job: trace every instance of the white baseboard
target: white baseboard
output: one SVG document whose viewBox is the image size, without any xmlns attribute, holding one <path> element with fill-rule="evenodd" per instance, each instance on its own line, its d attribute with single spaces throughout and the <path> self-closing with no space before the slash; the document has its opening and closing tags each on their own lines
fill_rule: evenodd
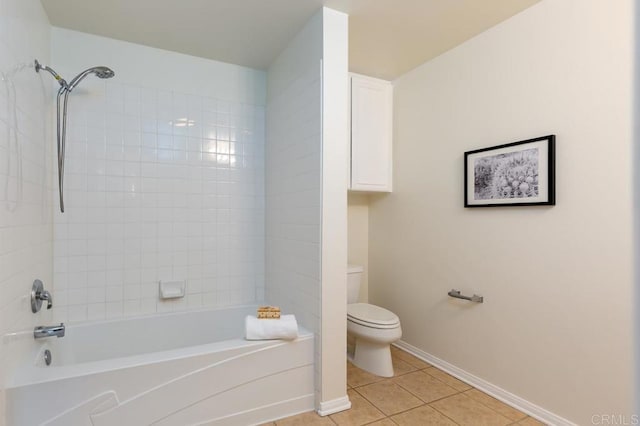
<svg viewBox="0 0 640 426">
<path fill-rule="evenodd" d="M 320 402 L 320 406 L 317 412 L 320 416 L 325 416 L 349 409 L 351 408 L 351 403 L 347 395 L 333 400 Z"/>
<path fill-rule="evenodd" d="M 395 343 L 394 345 L 431 364 L 474 387 L 511 406 L 546 424 L 556 426 L 576 426 L 576 424 L 522 398 L 465 371 L 424 351 L 401 340 Z"/>
</svg>

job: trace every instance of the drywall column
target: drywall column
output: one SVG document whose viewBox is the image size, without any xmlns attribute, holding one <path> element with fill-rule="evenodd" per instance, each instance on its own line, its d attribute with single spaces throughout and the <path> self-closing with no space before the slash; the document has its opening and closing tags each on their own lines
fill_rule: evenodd
<svg viewBox="0 0 640 426">
<path fill-rule="evenodd" d="M 634 377 L 634 413 L 640 412 L 640 367 L 640 324 L 640 291 L 640 167 L 635 166 L 633 170 L 634 218 L 634 231 L 633 235 L 634 245 L 634 277 L 635 299 L 634 319 L 635 329 L 633 334 L 634 338 L 634 365 L 636 366 Z M 640 164 L 640 76 L 638 72 L 640 69 L 640 37 L 640 8 L 636 2 L 634 5 L 634 30 L 635 34 L 634 57 L 634 110 L 633 114 L 634 120 L 633 126 L 634 134 L 633 157 L 635 165 Z"/>
<path fill-rule="evenodd" d="M 266 300 L 296 315 L 301 325 L 315 333 L 316 407 L 323 415 L 350 407 L 346 392 L 346 218 L 346 165 L 348 77 L 347 60 L 347 15 L 327 9 L 317 12 L 269 67 L 267 80 L 266 204 Z"/>
<path fill-rule="evenodd" d="M 324 415 L 350 408 L 350 403 L 346 394 L 346 273 L 347 251 L 347 195 L 345 185 L 348 166 L 345 147 L 349 143 L 348 114 L 349 89 L 348 80 L 348 15 L 324 7 L 323 13 L 322 110 L 322 315 L 322 344 L 321 365 L 322 383 L 319 413 Z"/>
</svg>

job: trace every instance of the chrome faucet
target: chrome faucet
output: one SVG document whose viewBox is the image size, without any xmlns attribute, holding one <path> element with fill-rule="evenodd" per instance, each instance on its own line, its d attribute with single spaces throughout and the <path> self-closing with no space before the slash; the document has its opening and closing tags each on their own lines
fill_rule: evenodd
<svg viewBox="0 0 640 426">
<path fill-rule="evenodd" d="M 47 301 L 47 309 L 51 309 L 53 301 L 52 296 L 49 291 L 44 290 L 43 282 L 37 278 L 33 283 L 31 293 L 31 308 L 33 313 L 37 313 L 40 309 L 42 305 L 43 301 Z"/>
<path fill-rule="evenodd" d="M 37 299 L 41 301 L 47 301 L 47 309 L 51 309 L 52 308 L 53 300 L 51 295 L 49 291 L 45 290 L 43 291 L 37 295 Z"/>
<path fill-rule="evenodd" d="M 61 322 L 60 325 L 48 326 L 38 326 L 34 328 L 34 338 L 36 339 L 48 337 L 52 337 L 54 336 L 59 338 L 65 336 L 65 325 Z"/>
</svg>

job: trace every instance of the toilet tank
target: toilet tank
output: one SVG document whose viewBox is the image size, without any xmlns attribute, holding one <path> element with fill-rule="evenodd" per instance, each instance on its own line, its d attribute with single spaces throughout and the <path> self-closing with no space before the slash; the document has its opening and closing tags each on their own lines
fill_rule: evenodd
<svg viewBox="0 0 640 426">
<path fill-rule="evenodd" d="M 361 282 L 363 270 L 363 267 L 359 265 L 353 265 L 349 264 L 347 270 L 347 303 L 349 304 L 358 302 Z"/>
</svg>

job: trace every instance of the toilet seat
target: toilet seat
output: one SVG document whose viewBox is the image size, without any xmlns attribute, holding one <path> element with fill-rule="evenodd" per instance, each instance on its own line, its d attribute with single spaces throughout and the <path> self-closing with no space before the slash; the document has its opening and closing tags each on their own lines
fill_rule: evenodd
<svg viewBox="0 0 640 426">
<path fill-rule="evenodd" d="M 378 329 L 392 329 L 400 327 L 400 321 L 396 314 L 388 310 L 378 306 L 365 303 L 355 303 L 347 305 L 347 318 L 354 323 L 367 327 Z"/>
</svg>

